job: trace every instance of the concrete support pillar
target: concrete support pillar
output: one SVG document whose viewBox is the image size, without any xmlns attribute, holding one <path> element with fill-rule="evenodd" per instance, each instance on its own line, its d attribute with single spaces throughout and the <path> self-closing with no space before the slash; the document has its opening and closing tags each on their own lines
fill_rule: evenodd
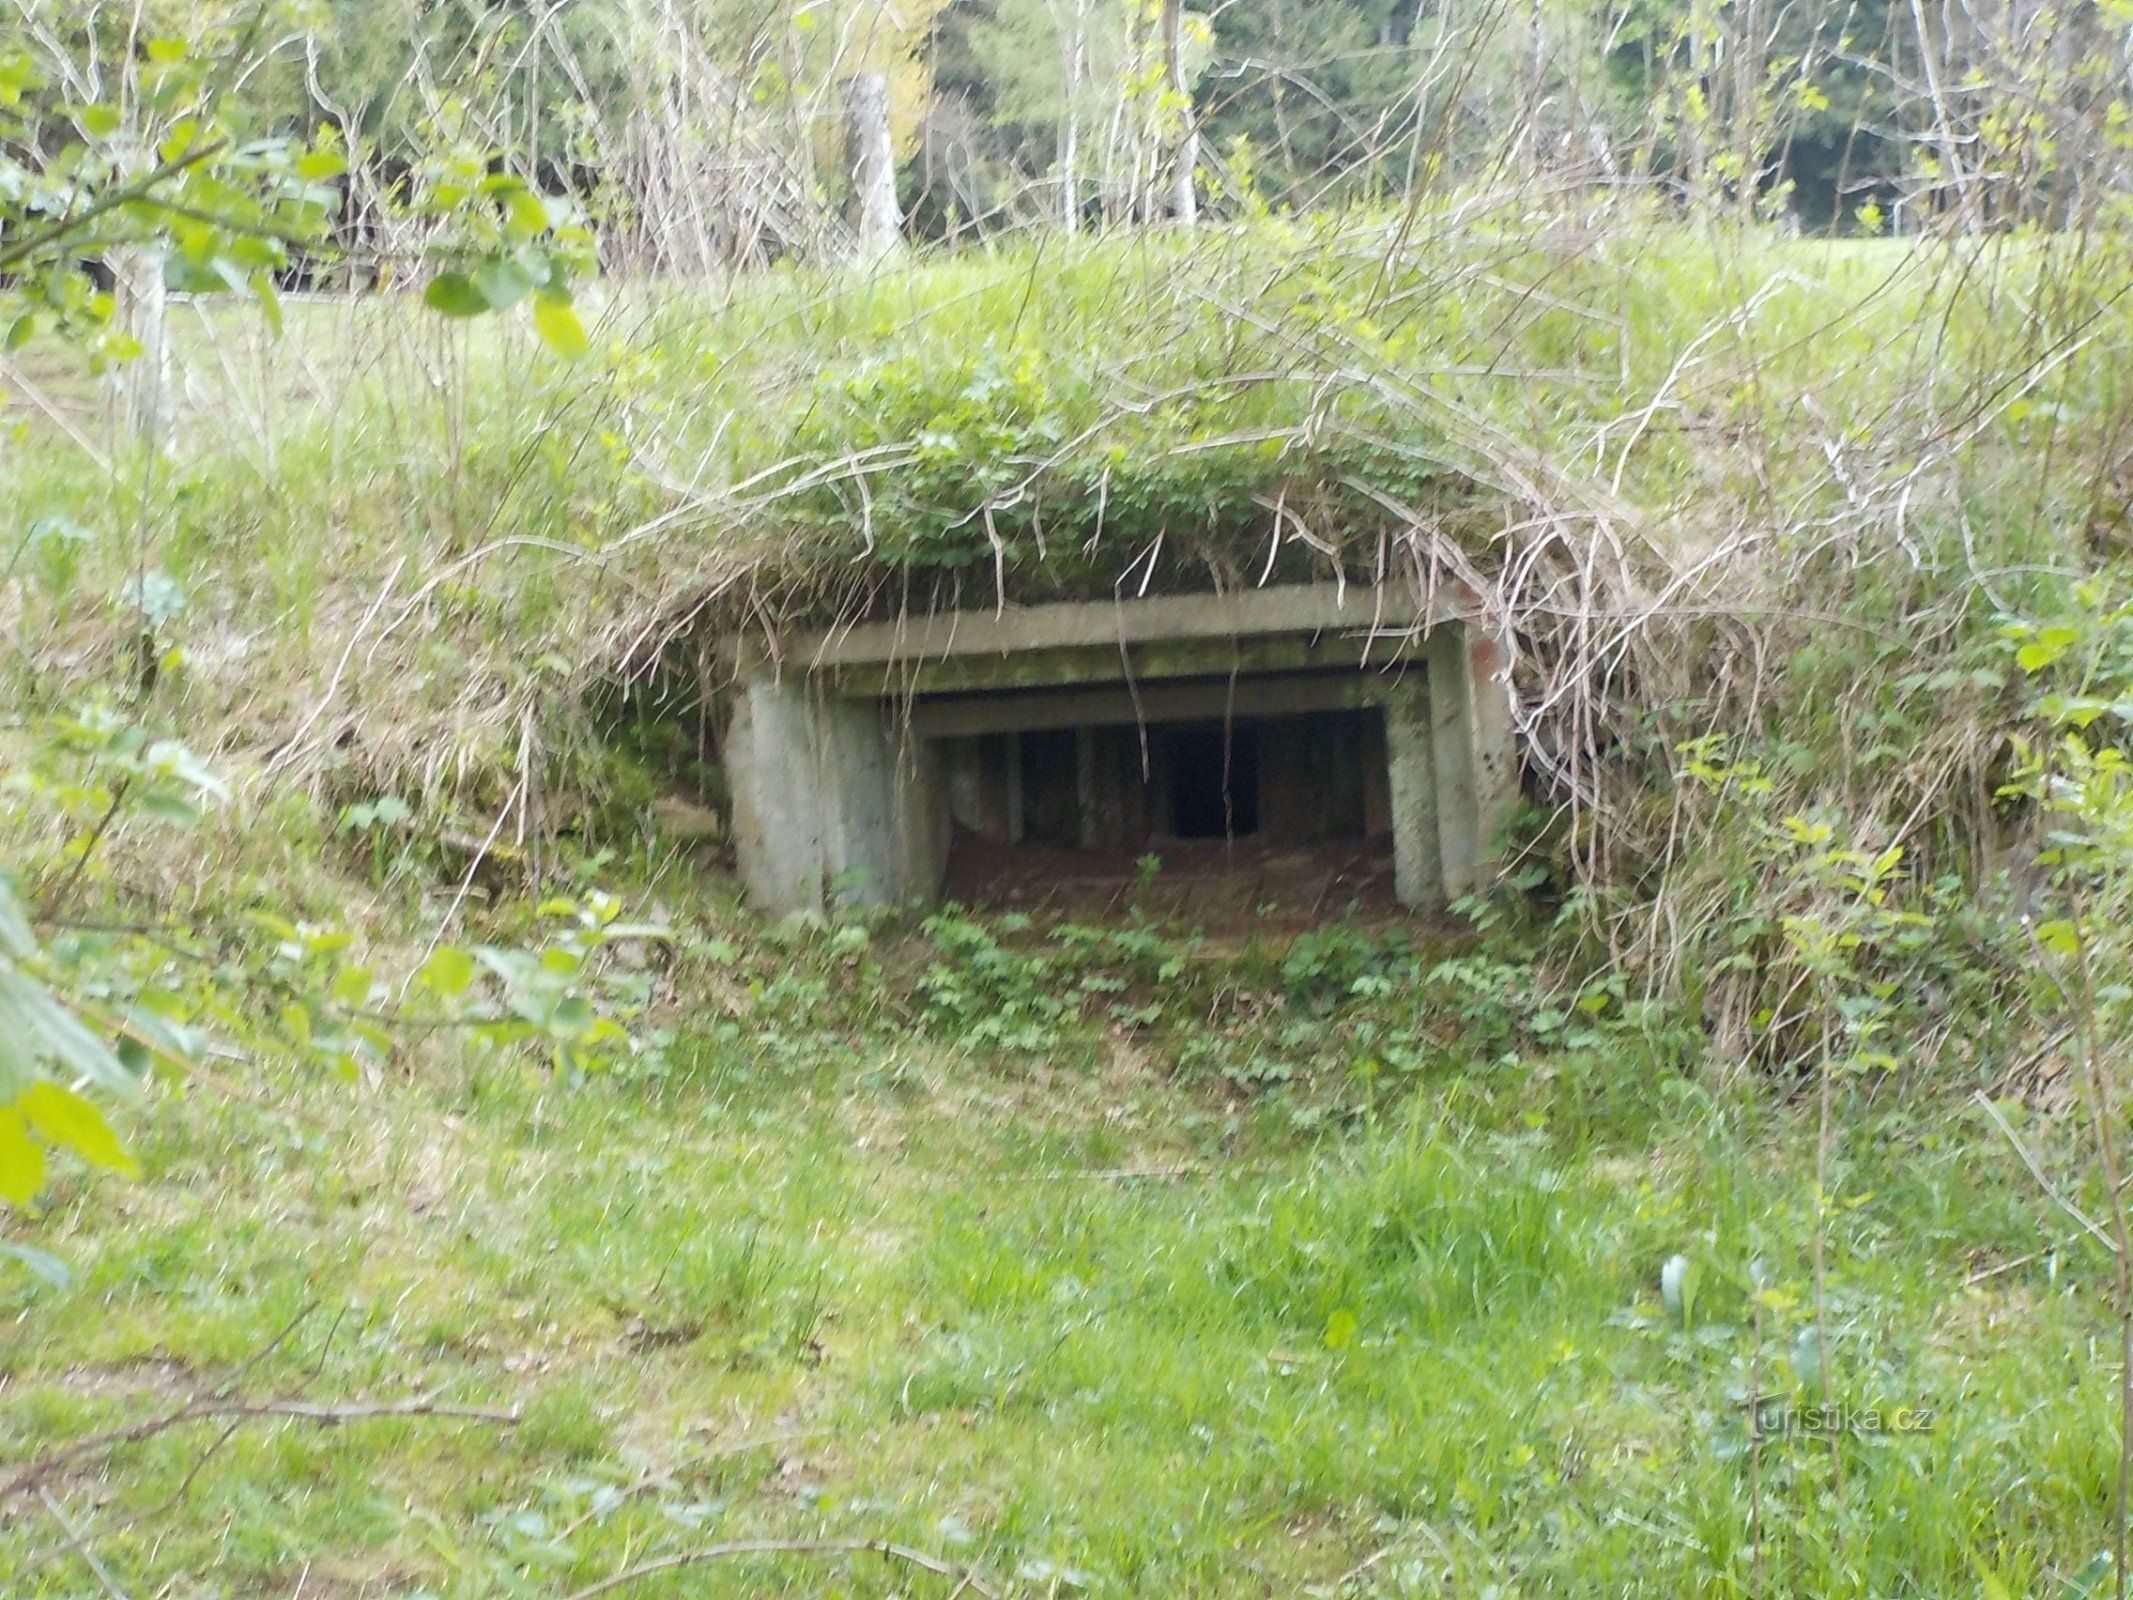
<svg viewBox="0 0 2133 1600">
<path fill-rule="evenodd" d="M 1411 670 L 1385 694 L 1384 709 L 1387 770 L 1394 849 L 1395 893 L 1402 904 L 1414 910 L 1434 910 L 1445 902 L 1438 813 L 1439 799 L 1428 673 Z"/>
<path fill-rule="evenodd" d="M 1428 667 L 1430 736 L 1436 783 L 1436 815 L 1443 896 L 1452 902 L 1472 892 L 1477 884 L 1482 847 L 1476 808 L 1475 768 L 1464 626 L 1442 627 L 1431 634 L 1424 645 Z"/>
<path fill-rule="evenodd" d="M 1102 819 L 1099 813 L 1096 731 L 1088 726 L 1076 729 L 1076 791 L 1079 845 L 1086 850 L 1098 847 L 1103 837 Z"/>
<path fill-rule="evenodd" d="M 924 742 L 903 739 L 893 716 L 878 702 L 818 697 L 799 678 L 749 680 L 738 690 L 723 750 L 733 805 L 733 838 L 742 880 L 751 902 L 771 916 L 886 903 L 937 894 L 945 864 L 949 822 L 937 756 Z"/>
<path fill-rule="evenodd" d="M 1484 881 L 1498 869 L 1503 832 L 1520 799 L 1520 781 L 1508 654 L 1496 638 L 1478 629 L 1464 629 L 1466 648 L 1465 672 L 1474 758 L 1475 806 L 1480 855 L 1477 870 Z"/>
<path fill-rule="evenodd" d="M 744 683 L 736 692 L 722 752 L 732 807 L 732 828 L 737 865 L 750 902 L 771 917 L 822 909 L 826 856 L 811 697 L 800 682 L 763 679 Z"/>
<path fill-rule="evenodd" d="M 1518 776 L 1510 698 L 1501 646 L 1488 635 L 1463 624 L 1438 629 L 1427 639 L 1432 737 L 1436 763 L 1440 849 L 1445 897 L 1453 901 L 1485 885 L 1496 869 L 1501 833 L 1518 799 Z"/>
</svg>

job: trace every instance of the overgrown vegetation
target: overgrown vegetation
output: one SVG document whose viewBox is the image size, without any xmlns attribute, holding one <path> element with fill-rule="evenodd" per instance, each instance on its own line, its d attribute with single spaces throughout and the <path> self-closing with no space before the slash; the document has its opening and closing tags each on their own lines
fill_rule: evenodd
<svg viewBox="0 0 2133 1600">
<path fill-rule="evenodd" d="M 502 324 L 461 333 L 387 302 L 297 307 L 271 365 L 201 363 L 192 338 L 262 339 L 218 317 L 174 329 L 195 384 L 177 455 L 83 473 L 80 442 L 26 417 L 8 482 L 17 884 L 38 917 L 35 972 L 161 1061 L 143 1110 L 107 1109 L 145 1176 L 114 1189 L 61 1162 L 12 1235 L 24 1339 L 10 1365 L 15 1455 L 217 1394 L 313 1298 L 327 1301 L 228 1392 L 281 1411 L 213 1413 L 95 1457 L 95 1552 L 135 1581 L 235 1561 L 256 1587 L 294 1586 L 308 1560 L 381 1592 L 588 1585 L 646 1553 L 759 1540 L 805 1545 L 672 1575 L 674 1585 L 923 1581 L 835 1544 L 889 1540 L 1020 1589 L 1469 1588 L 2041 1587 L 2084 1571 L 2110 1527 L 2108 1180 L 2065 1084 L 2067 1039 L 2020 914 L 2049 900 L 2010 743 L 2089 628 L 2058 571 L 2107 563 L 2119 321 L 2109 272 L 2042 239 L 1980 253 L 1707 239 L 1619 210 L 1522 232 L 1490 213 L 1398 255 L 1375 224 L 946 264 L 853 282 L 790 275 L 744 285 L 720 311 L 617 287 L 573 365 Z M 658 819 L 717 801 L 694 642 L 729 618 L 1260 578 L 1294 569 L 1459 576 L 1515 631 L 1533 800 L 1513 874 L 1451 932 L 1336 928 L 1241 950 L 1158 925 L 1016 926 L 955 914 L 764 933 L 726 906 L 715 860 Z M 94 1581 L 40 1495 L 84 1533 L 83 1465 L 14 1496 L 17 1580 L 65 1593 Z M 1814 1417 L 1932 1409 L 1930 1433 L 1749 1429 L 1752 1394 Z M 316 1511 L 269 1511 L 260 1486 L 306 1480 Z M 90 396 L 56 381 L 45 397 L 86 437 Z M 288 1405 L 360 1408 L 334 1442 Z M 254 1198 L 190 1205 L 222 1168 Z M 332 374 L 331 421 L 293 403 Z"/>
<path fill-rule="evenodd" d="M 2133 1227 L 2127 1212 L 2129 506 L 2120 18 L 1871 8 L 1845 45 L 1810 14 L 1543 7 L 1526 23 L 1363 8 L 1096 6 L 666 12 L 432 13 L 365 33 L 363 6 L 112 18 L 28 7 L 1 60 L 0 763 L 0 1589 L 42 1595 L 960 1594 L 2123 1594 L 2133 1422 Z M 1159 858 L 1101 922 L 910 906 L 765 925 L 737 905 L 724 858 L 718 697 L 735 635 L 939 609 L 1324 577 L 1458 591 L 1510 651 L 1526 796 L 1501 881 L 1439 919 L 1216 933 L 1157 916 Z M 1054 219 L 971 253 L 849 249 L 820 108 L 853 69 L 882 76 L 919 230 L 951 238 Z M 953 96 L 985 127 L 943 150 Z"/>
</svg>

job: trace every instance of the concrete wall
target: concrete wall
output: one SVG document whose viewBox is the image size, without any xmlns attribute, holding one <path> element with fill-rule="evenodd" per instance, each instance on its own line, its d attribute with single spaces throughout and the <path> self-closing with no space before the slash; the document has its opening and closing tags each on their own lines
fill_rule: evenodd
<svg viewBox="0 0 2133 1600">
<path fill-rule="evenodd" d="M 950 819 L 938 755 L 931 743 L 904 739 L 899 721 L 882 702 L 824 697 L 795 675 L 746 680 L 737 692 L 723 752 L 732 797 L 734 846 L 744 888 L 756 909 L 775 916 L 935 895 L 946 866 Z"/>
<path fill-rule="evenodd" d="M 1446 902 L 1439 817 L 1443 805 L 1433 726 L 1433 699 L 1427 678 L 1391 699 L 1385 707 L 1385 738 L 1394 849 L 1395 893 L 1402 904 L 1417 910 L 1435 909 Z"/>
<path fill-rule="evenodd" d="M 1405 904 L 1428 910 L 1476 890 L 1495 870 L 1495 841 L 1517 797 L 1517 761 L 1501 650 L 1492 639 L 1447 616 L 1419 617 L 1357 587 L 1307 586 L 1242 597 L 1176 597 L 1117 605 L 1037 607 L 1018 613 L 936 618 L 894 637 L 888 623 L 812 642 L 814 671 L 791 666 L 809 654 L 786 649 L 784 673 L 744 668 L 725 744 L 737 856 L 749 901 L 769 915 L 936 897 L 943 878 L 953 809 L 993 804 L 996 775 L 979 767 L 984 735 L 1012 728 L 1084 727 L 1117 720 L 1103 705 L 1124 693 L 1145 717 L 1156 707 L 1196 708 L 1211 674 L 1223 674 L 1222 703 L 1260 714 L 1346 706 L 1381 706 L 1398 895 Z M 1111 630 L 1120 642 L 1107 650 L 1091 630 Z M 1071 670 L 1047 680 L 1054 656 Z M 899 658 L 897 636 L 916 652 Z M 1093 688 L 1107 671 L 1115 688 Z"/>
</svg>

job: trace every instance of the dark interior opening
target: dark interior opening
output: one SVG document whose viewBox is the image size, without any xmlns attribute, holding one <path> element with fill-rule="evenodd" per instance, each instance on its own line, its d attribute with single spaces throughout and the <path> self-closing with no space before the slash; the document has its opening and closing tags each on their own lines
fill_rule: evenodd
<svg viewBox="0 0 2133 1600">
<path fill-rule="evenodd" d="M 1030 731 L 1020 734 L 1020 778 L 1022 791 L 1021 838 L 1026 843 L 1071 846 L 1081 843 L 1078 737 L 1074 729 Z"/>
<path fill-rule="evenodd" d="M 1172 825 L 1176 837 L 1187 840 L 1248 837 L 1259 830 L 1260 806 L 1257 729 L 1245 724 L 1215 722 L 1183 725 L 1166 732 Z"/>
<path fill-rule="evenodd" d="M 1214 927 L 1258 925 L 1267 915 L 1309 923 L 1353 906 L 1387 910 L 1395 904 L 1389 774 L 1384 714 L 1372 706 L 1222 717 L 1214 712 L 1176 720 L 1142 721 L 1123 697 L 1072 726 L 943 736 L 936 743 L 953 828 L 944 893 L 965 904 L 1076 916 L 1114 915 L 1129 907 Z M 1211 706 L 1219 707 L 1231 686 L 1211 685 Z"/>
</svg>

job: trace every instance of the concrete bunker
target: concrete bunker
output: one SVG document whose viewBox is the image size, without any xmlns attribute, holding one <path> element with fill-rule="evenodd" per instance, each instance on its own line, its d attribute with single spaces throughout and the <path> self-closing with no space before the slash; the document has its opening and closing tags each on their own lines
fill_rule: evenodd
<svg viewBox="0 0 2133 1600">
<path fill-rule="evenodd" d="M 1478 886 L 1492 869 L 1495 838 L 1516 794 L 1516 763 L 1500 648 L 1448 594 L 1429 606 L 1394 588 L 1313 583 L 1241 591 L 949 612 L 780 636 L 738 652 L 723 750 L 738 866 L 750 901 L 772 915 L 844 905 L 937 900 L 1095 911 L 1156 860 L 1181 913 L 1320 915 L 1352 904 L 1432 910 Z"/>
</svg>

